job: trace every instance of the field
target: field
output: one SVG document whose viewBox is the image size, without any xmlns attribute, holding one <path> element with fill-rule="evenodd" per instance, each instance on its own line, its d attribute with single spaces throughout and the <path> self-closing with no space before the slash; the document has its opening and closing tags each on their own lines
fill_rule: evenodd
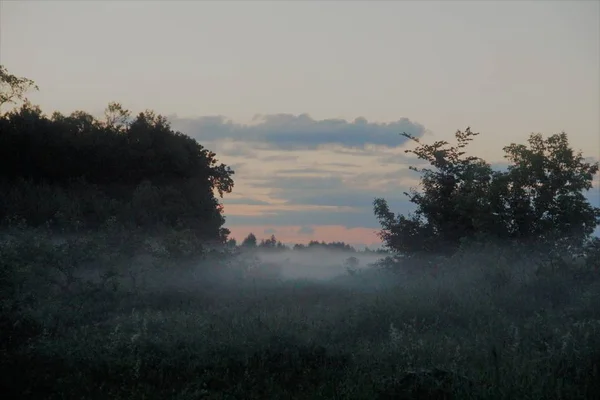
<svg viewBox="0 0 600 400">
<path fill-rule="evenodd" d="M 466 251 L 443 262 L 434 275 L 425 269 L 416 273 L 389 272 L 373 267 L 331 277 L 249 275 L 246 271 L 248 257 L 219 254 L 181 261 L 162 251 L 128 245 L 125 239 L 99 235 L 73 238 L 59 245 L 43 232 L 23 229 L 2 240 L 0 255 L 2 266 L 2 379 L 6 398 L 37 399 L 523 399 L 600 399 L 600 280 L 545 266 L 543 274 L 535 261 L 515 261 L 514 252 L 492 247 Z"/>
</svg>

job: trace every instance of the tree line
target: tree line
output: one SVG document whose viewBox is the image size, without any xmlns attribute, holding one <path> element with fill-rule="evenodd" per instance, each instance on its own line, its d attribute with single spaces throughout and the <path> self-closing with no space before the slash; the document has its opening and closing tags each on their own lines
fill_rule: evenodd
<svg viewBox="0 0 600 400">
<path fill-rule="evenodd" d="M 174 228 L 191 230 L 202 240 L 224 242 L 229 232 L 222 227 L 225 221 L 222 207 L 216 196 L 231 192 L 234 185 L 231 168 L 217 161 L 216 155 L 188 136 L 171 128 L 166 118 L 151 111 L 144 111 L 134 117 L 118 103 L 108 104 L 103 121 L 83 111 L 76 111 L 67 116 L 57 112 L 48 117 L 24 97 L 26 90 L 34 87 L 32 81 L 9 74 L 4 67 L 0 67 L 2 86 L 1 106 L 23 100 L 23 106 L 0 114 L 0 185 L 4 194 L 0 201 L 0 218 L 19 216 L 32 225 L 42 225 L 50 222 L 68 227 L 76 223 L 86 228 L 96 229 L 112 216 L 128 226 L 146 229 Z"/>
<path fill-rule="evenodd" d="M 220 197 L 232 191 L 234 170 L 218 161 L 215 154 L 185 134 L 172 129 L 166 118 L 147 110 L 134 116 L 119 103 L 109 103 L 102 120 L 80 110 L 67 115 L 56 112 L 49 116 L 28 101 L 25 94 L 38 88 L 32 80 L 10 74 L 4 66 L 0 66 L 0 106 L 23 104 L 0 115 L 0 219 L 20 218 L 34 226 L 48 225 L 60 229 L 97 229 L 111 219 L 126 227 L 147 230 L 173 229 L 192 232 L 199 241 L 226 244 L 237 248 L 236 240 L 229 240 Z M 406 257 L 430 255 L 453 255 L 464 243 L 480 241 L 574 248 L 600 248 L 592 233 L 600 223 L 600 208 L 592 206 L 583 193 L 591 189 L 600 164 L 588 161 L 571 147 L 565 131 L 545 138 L 540 134 L 531 134 L 526 144 L 512 143 L 504 148 L 506 168 L 498 171 L 481 158 L 466 154 L 468 146 L 478 134 L 468 129 L 455 133 L 456 145 L 441 140 L 429 145 L 408 134 L 401 134 L 417 144 L 416 148 L 405 151 L 428 163 L 426 168 L 410 167 L 421 174 L 420 186 L 404 193 L 416 207 L 416 212 L 405 215 L 393 213 L 384 198 L 374 199 L 374 214 L 381 226 L 380 237 L 387 251 Z M 249 234 L 238 247 L 283 250 L 288 248 L 273 236 L 259 242 L 254 234 Z M 352 246 L 341 242 L 327 243 L 312 241 L 306 245 L 296 244 L 292 250 L 322 248 L 356 252 Z"/>
<path fill-rule="evenodd" d="M 238 246 L 236 239 L 230 239 L 228 243 L 230 247 L 234 247 L 243 250 L 252 250 L 257 249 L 271 251 L 290 251 L 288 250 L 299 251 L 314 250 L 318 249 L 341 252 L 352 253 L 357 253 L 361 252 L 365 254 L 387 254 L 388 252 L 383 249 L 372 250 L 367 247 L 361 251 L 356 250 L 353 246 L 344 242 L 330 242 L 311 240 L 306 244 L 296 244 L 289 246 L 283 243 L 273 234 L 268 238 L 259 241 L 254 233 L 249 233 Z"/>
</svg>

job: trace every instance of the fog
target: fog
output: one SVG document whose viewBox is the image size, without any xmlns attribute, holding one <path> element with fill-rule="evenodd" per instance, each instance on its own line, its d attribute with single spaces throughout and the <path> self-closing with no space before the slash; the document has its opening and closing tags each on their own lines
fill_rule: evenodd
<svg viewBox="0 0 600 400">
<path fill-rule="evenodd" d="M 442 260 L 410 260 L 386 269 L 383 263 L 372 265 L 387 255 L 319 249 L 277 251 L 258 249 L 229 249 L 203 253 L 195 244 L 189 248 L 199 254 L 173 255 L 176 248 L 168 238 L 154 238 L 132 250 L 125 244 L 129 236 L 91 234 L 65 238 L 24 231 L 0 239 L 0 262 L 26 267 L 14 269 L 12 303 L 23 305 L 4 330 L 9 340 L 22 340 L 13 357 L 15 367 L 5 372 L 22 394 L 32 386 L 41 391 L 48 386 L 39 377 L 58 382 L 68 377 L 73 384 L 59 386 L 63 398 L 87 398 L 89 387 L 102 391 L 106 398 L 192 399 L 203 398 L 285 399 L 338 398 L 343 389 L 349 399 L 418 397 L 392 397 L 389 380 L 396 377 L 402 390 L 414 390 L 410 379 L 419 370 L 420 390 L 437 390 L 438 380 L 427 381 L 428 373 L 442 374 L 455 385 L 459 395 L 433 398 L 507 399 L 490 393 L 488 382 L 513 398 L 525 398 L 519 394 L 537 392 L 540 398 L 595 398 L 598 379 L 595 355 L 600 344 L 599 284 L 598 274 L 577 278 L 571 275 L 577 264 L 562 272 L 536 258 L 540 253 L 526 248 L 477 247 Z M 554 385 L 562 379 L 570 385 L 571 391 L 552 397 L 566 386 Z M 116 378 L 117 389 L 97 389 Z M 136 391 L 140 382 L 148 390 L 141 394 Z M 335 393 L 318 397 L 329 388 L 335 388 Z M 214 397 L 196 395 L 197 388 Z M 433 275 L 431 265 L 439 265 L 439 270 Z M 577 397 L 578 387 L 588 391 Z M 174 398 L 175 391 L 186 394 Z"/>
<path fill-rule="evenodd" d="M 363 270 L 385 257 L 377 254 L 352 253 L 320 249 L 307 249 L 300 251 L 291 251 L 280 253 L 265 252 L 260 250 L 255 253 L 256 257 L 262 262 L 276 264 L 281 266 L 281 278 L 285 280 L 296 279 L 303 279 L 319 281 L 329 280 L 341 275 L 348 274 L 348 266 L 346 262 L 348 258 L 353 257 L 357 259 L 358 263 L 353 266 L 353 269 L 359 270 Z"/>
</svg>

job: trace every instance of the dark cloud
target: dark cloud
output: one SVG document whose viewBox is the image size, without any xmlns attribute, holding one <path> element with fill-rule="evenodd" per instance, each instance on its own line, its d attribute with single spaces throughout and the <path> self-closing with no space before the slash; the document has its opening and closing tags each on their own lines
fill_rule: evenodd
<svg viewBox="0 0 600 400">
<path fill-rule="evenodd" d="M 424 126 L 405 118 L 389 123 L 379 123 L 369 122 L 364 118 L 358 118 L 351 122 L 339 119 L 314 120 L 306 114 L 297 115 L 285 114 L 258 116 L 252 125 L 237 124 L 221 116 L 209 116 L 194 118 L 181 118 L 174 116 L 169 118 L 174 129 L 178 130 L 198 140 L 202 143 L 226 139 L 239 140 L 243 142 L 252 142 L 265 143 L 273 147 L 284 150 L 301 149 L 314 149 L 320 146 L 330 144 L 337 144 L 343 146 L 363 149 L 368 145 L 375 145 L 389 147 L 396 147 L 402 145 L 407 139 L 399 134 L 405 132 L 418 137 L 423 136 L 425 130 Z"/>
<path fill-rule="evenodd" d="M 276 230 L 272 228 L 268 228 L 268 229 L 263 230 L 264 234 L 270 235 L 273 235 L 277 233 L 277 230 Z"/>
<path fill-rule="evenodd" d="M 311 235 L 314 233 L 314 229 L 308 226 L 304 226 L 300 228 L 297 233 L 303 235 Z"/>
</svg>

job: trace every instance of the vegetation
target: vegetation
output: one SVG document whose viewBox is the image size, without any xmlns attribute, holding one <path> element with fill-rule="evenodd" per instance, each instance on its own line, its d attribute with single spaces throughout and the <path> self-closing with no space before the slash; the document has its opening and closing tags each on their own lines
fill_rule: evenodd
<svg viewBox="0 0 600 400">
<path fill-rule="evenodd" d="M 225 221 L 222 215 L 222 208 L 215 196 L 231 192 L 233 187 L 232 170 L 223 164 L 217 164 L 216 155 L 186 135 L 172 130 L 165 118 L 150 111 L 143 112 L 134 118 L 119 103 L 112 103 L 107 107 L 105 121 L 99 121 L 86 112 L 76 111 L 68 117 L 56 112 L 49 118 L 37 108 L 26 102 L 21 108 L 4 113 L 0 119 L 0 189 L 5 194 L 0 205 L 0 218 L 14 217 L 25 218 L 30 226 L 41 226 L 48 223 L 60 230 L 85 229 L 96 229 L 109 219 L 114 218 L 127 227 L 148 230 L 172 229 L 189 230 L 202 241 L 224 242 L 229 232 L 222 228 Z M 30 81 L 9 75 L 2 69 L 3 83 L 16 88 L 9 92 L 21 95 Z M 11 99 L 14 95 L 3 95 L 1 99 Z"/>
<path fill-rule="evenodd" d="M 423 254 L 449 255 L 455 253 L 465 241 L 477 239 L 508 243 L 515 242 L 552 247 L 559 245 L 580 247 L 590 240 L 590 236 L 600 223 L 600 209 L 589 204 L 582 191 L 591 189 L 594 176 L 598 171 L 599 164 L 586 162 L 581 153 L 575 153 L 569 145 L 566 133 L 557 134 L 545 139 L 539 134 L 531 134 L 527 145 L 512 144 L 504 148 L 508 162 L 507 171 L 494 171 L 490 164 L 480 158 L 466 155 L 465 149 L 477 134 L 468 129 L 464 132 L 456 131 L 457 146 L 451 146 L 445 141 L 436 141 L 433 145 L 421 144 L 418 138 L 403 134 L 420 145 L 415 149 L 406 151 L 429 163 L 435 169 L 412 169 L 422 173 L 422 192 L 415 189 L 405 195 L 418 207 L 413 216 L 393 215 L 384 199 L 379 198 L 374 201 L 374 212 L 383 228 L 380 235 L 386 246 L 395 252 L 408 256 Z"/>
<path fill-rule="evenodd" d="M 277 239 L 273 233 L 269 239 L 262 239 L 258 244 L 258 239 L 253 233 L 249 233 L 247 237 L 243 241 L 240 247 L 244 250 L 258 249 L 263 250 L 274 250 L 281 251 L 292 250 L 296 251 L 322 249 L 324 250 L 344 252 L 357 252 L 357 250 L 349 244 L 342 242 L 333 242 L 327 243 L 323 241 L 310 240 L 307 245 L 301 244 L 296 244 L 290 247 L 287 246 Z M 362 252 L 367 253 L 385 254 L 387 251 L 382 249 L 372 250 L 365 248 Z"/>
<path fill-rule="evenodd" d="M 147 110 L 133 119 L 121 105 L 112 103 L 101 121 L 84 112 L 47 117 L 23 96 L 35 84 L 1 69 L 2 104 L 24 104 L 0 115 L 0 213 L 0 374 L 6 398 L 37 399 L 584 399 L 600 398 L 600 241 L 589 236 L 599 221 L 599 211 L 580 197 L 599 168 L 570 149 L 565 133 L 545 139 L 533 134 L 528 146 L 512 145 L 505 149 L 510 163 L 506 171 L 495 171 L 484 161 L 463 155 L 464 147 L 475 133 L 457 132 L 458 146 L 420 144 L 413 153 L 433 166 L 423 172 L 422 191 L 408 194 L 418 208 L 414 216 L 394 216 L 382 198 L 375 201 L 375 213 L 382 225 L 382 239 L 394 256 L 365 269 L 361 253 L 342 243 L 317 243 L 287 247 L 274 237 L 260 241 L 252 233 L 240 244 L 229 238 L 218 197 L 233 190 L 232 170 L 216 161 L 216 155 L 182 133 L 172 131 L 165 119 Z M 260 257 L 300 257 L 315 249 L 337 250 L 348 273 L 329 280 L 281 279 L 281 263 L 267 262 Z"/>
</svg>

